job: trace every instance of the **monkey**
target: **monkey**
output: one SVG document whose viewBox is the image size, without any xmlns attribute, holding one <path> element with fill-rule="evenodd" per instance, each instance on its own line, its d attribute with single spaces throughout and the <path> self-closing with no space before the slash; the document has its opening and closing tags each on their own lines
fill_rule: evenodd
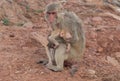
<svg viewBox="0 0 120 81">
<path fill-rule="evenodd" d="M 57 2 L 53 2 L 53 3 L 48 4 L 46 8 L 45 9 L 45 18 L 49 26 L 51 26 L 52 29 L 51 34 L 54 33 L 55 30 L 57 30 L 55 35 L 56 35 L 55 41 L 57 41 L 56 45 L 58 45 L 55 49 L 53 43 L 49 40 L 48 39 L 49 43 L 47 44 L 50 44 L 51 42 L 51 45 L 48 45 L 49 53 L 47 55 L 49 60 L 47 64 L 46 65 L 47 68 L 51 70 L 56 72 L 63 71 L 64 69 L 64 62 L 67 61 L 72 61 L 70 60 L 74 61 L 71 66 L 71 70 L 70 71 L 71 75 L 74 75 L 77 70 L 79 66 L 78 64 L 79 62 L 82 58 L 85 48 L 85 34 L 83 28 L 83 24 L 81 20 L 75 13 L 70 11 L 66 11 L 63 7 L 62 4 L 61 4 Z M 67 30 L 70 34 L 70 38 L 69 35 L 67 39 L 63 37 L 62 36 L 59 29 L 63 30 Z M 70 43 L 70 48 L 68 54 L 66 52 L 67 45 L 65 44 L 69 43 L 68 46 L 68 48 Z M 60 34 L 61 36 L 61 37 L 57 35 Z M 55 63 L 52 62 L 54 61 Z M 53 50 L 50 50 L 51 49 Z"/>
<path fill-rule="evenodd" d="M 67 31 L 65 29 L 63 30 L 63 29 L 60 29 L 59 28 L 53 31 L 52 31 L 51 35 L 48 37 L 48 39 L 50 43 L 48 45 L 49 48 L 52 48 L 52 49 L 49 49 L 50 51 L 51 52 L 49 55 L 51 56 L 52 63 L 55 64 L 55 61 L 54 61 L 54 55 L 53 54 L 54 54 L 55 50 L 53 50 L 59 46 L 59 42 L 56 40 L 57 37 L 61 37 L 64 40 L 66 41 L 65 44 L 66 44 L 66 53 L 68 53 L 70 51 L 71 45 L 70 45 L 69 40 L 70 38 L 72 38 L 70 33 Z M 44 62 L 43 61 L 41 63 L 44 64 L 46 61 Z M 51 54 L 51 53 L 53 53 Z M 53 49 L 54 48 L 54 49 Z"/>
<path fill-rule="evenodd" d="M 72 37 L 73 36 L 69 33 L 71 32 L 69 32 L 64 29 L 64 31 L 63 29 L 60 33 L 60 37 L 62 37 L 66 42 L 67 47 L 66 48 L 66 52 L 69 52 L 71 47 L 70 40 Z"/>
</svg>

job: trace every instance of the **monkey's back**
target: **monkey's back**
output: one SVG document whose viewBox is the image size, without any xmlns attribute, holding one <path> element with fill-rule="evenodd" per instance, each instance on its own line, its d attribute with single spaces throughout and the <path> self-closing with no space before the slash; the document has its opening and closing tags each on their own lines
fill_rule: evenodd
<svg viewBox="0 0 120 81">
<path fill-rule="evenodd" d="M 82 57 L 85 47 L 85 35 L 84 31 L 82 27 L 83 27 L 83 24 L 81 20 L 74 12 L 70 12 L 66 11 L 64 14 L 64 21 L 65 27 L 69 30 L 73 37 L 71 41 L 72 51 L 73 49 L 72 54 L 73 59 L 74 57 L 80 59 L 78 58 Z"/>
</svg>

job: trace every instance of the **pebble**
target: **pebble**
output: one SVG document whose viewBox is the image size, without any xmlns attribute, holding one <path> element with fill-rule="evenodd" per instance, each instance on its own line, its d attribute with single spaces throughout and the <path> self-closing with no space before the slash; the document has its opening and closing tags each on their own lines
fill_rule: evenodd
<svg viewBox="0 0 120 81">
<path fill-rule="evenodd" d="M 96 71 L 95 73 L 95 70 L 89 69 L 88 72 L 89 74 L 94 75 L 95 75 Z"/>
<path fill-rule="evenodd" d="M 107 61 L 113 65 L 114 66 L 119 66 L 119 62 L 114 58 L 109 56 L 107 56 Z"/>
<path fill-rule="evenodd" d="M 100 46 L 97 50 L 97 52 L 103 52 L 104 49 L 101 47 Z"/>
</svg>

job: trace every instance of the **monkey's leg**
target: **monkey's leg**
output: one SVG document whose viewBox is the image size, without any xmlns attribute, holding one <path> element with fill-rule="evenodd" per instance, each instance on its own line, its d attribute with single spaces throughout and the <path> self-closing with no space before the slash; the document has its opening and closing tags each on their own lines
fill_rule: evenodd
<svg viewBox="0 0 120 81">
<path fill-rule="evenodd" d="M 78 70 L 78 66 L 79 65 L 75 64 L 71 66 L 70 72 L 71 76 L 75 76 L 74 75 Z"/>
<path fill-rule="evenodd" d="M 58 48 L 56 49 L 55 54 L 55 58 L 56 66 L 50 66 L 46 67 L 54 71 L 62 71 L 64 66 L 64 62 L 67 57 L 66 55 L 68 54 L 65 54 L 66 50 L 66 45 L 64 44 L 60 44 Z"/>
<path fill-rule="evenodd" d="M 58 70 L 63 70 L 64 64 L 65 59 L 67 59 L 67 55 L 69 54 L 65 54 L 66 52 L 66 45 L 65 44 L 61 44 L 57 50 L 56 51 L 55 59 Z"/>
<path fill-rule="evenodd" d="M 42 59 L 38 62 L 36 63 L 45 65 L 47 64 L 48 65 L 53 65 L 54 59 L 54 53 L 55 49 L 47 47 L 46 50 L 48 58 L 48 60 L 46 59 Z"/>
<path fill-rule="evenodd" d="M 80 52 L 79 53 L 76 49 L 72 48 L 71 48 L 70 53 L 70 57 L 69 61 L 71 58 L 72 64 L 70 70 L 70 71 L 71 76 L 75 76 L 73 75 L 78 71 L 79 65 L 80 57 L 78 56 Z"/>
<path fill-rule="evenodd" d="M 59 42 L 55 39 L 59 36 L 60 29 L 56 29 L 58 30 L 53 31 L 49 37 L 48 35 L 48 41 L 56 45 L 53 47 L 56 48 L 59 46 Z"/>
<path fill-rule="evenodd" d="M 46 50 L 48 58 L 48 61 L 47 66 L 52 66 L 53 64 L 54 58 L 54 54 L 55 56 L 54 51 L 55 49 L 47 47 Z"/>
</svg>

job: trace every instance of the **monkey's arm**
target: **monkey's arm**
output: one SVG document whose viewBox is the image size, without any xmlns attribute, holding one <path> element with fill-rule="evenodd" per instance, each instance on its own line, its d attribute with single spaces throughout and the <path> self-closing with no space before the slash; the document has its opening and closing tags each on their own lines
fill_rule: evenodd
<svg viewBox="0 0 120 81">
<path fill-rule="evenodd" d="M 55 48 L 59 46 L 59 42 L 55 39 L 59 36 L 60 32 L 60 30 L 59 29 L 57 30 L 52 31 L 51 35 L 48 37 L 48 41 L 56 45 L 53 47 Z"/>
</svg>

